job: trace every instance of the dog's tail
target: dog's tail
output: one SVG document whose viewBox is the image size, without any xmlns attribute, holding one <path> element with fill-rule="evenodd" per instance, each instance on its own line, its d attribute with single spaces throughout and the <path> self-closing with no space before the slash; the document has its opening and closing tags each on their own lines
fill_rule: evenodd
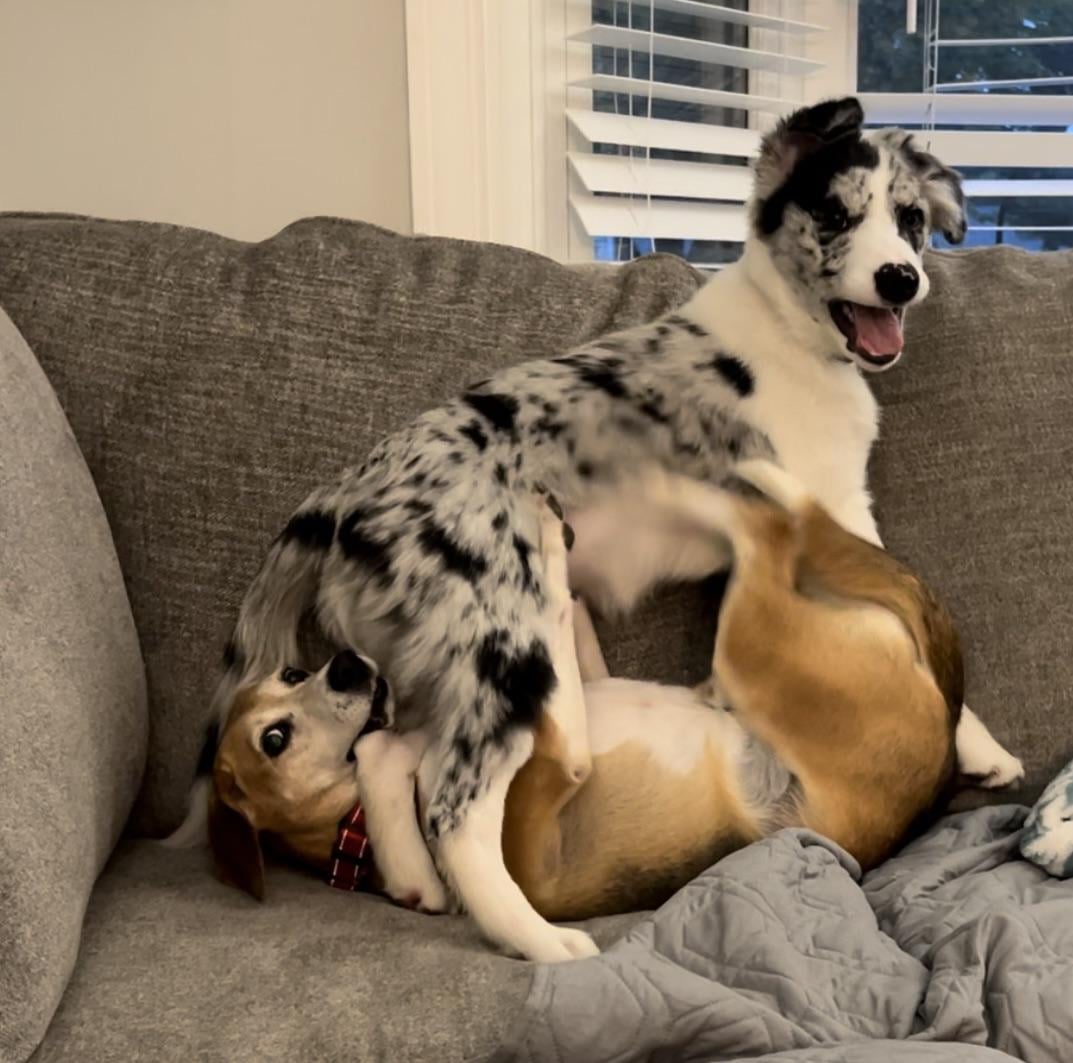
<svg viewBox="0 0 1073 1063">
<path fill-rule="evenodd" d="M 255 683 L 287 665 L 300 663 L 298 639 L 302 619 L 313 605 L 322 563 L 335 535 L 335 519 L 321 510 L 306 509 L 295 515 L 269 549 L 268 554 L 242 602 L 234 631 L 223 653 L 224 672 L 216 688 L 210 707 L 208 731 L 199 757 L 197 773 L 190 797 L 187 815 L 180 827 L 164 841 L 169 847 L 189 847 L 207 842 L 207 812 L 217 740 L 225 724 L 238 689 L 250 683 Z"/>
</svg>

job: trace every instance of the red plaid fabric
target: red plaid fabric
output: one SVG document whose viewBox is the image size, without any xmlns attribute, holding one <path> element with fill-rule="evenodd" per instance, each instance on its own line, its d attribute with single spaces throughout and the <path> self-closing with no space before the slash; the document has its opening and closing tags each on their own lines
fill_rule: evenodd
<svg viewBox="0 0 1073 1063">
<path fill-rule="evenodd" d="M 328 884 L 336 888 L 351 891 L 366 889 L 373 870 L 372 847 L 367 833 L 363 806 L 359 802 L 340 820 L 336 842 L 333 848 L 328 872 L 326 877 Z"/>
</svg>

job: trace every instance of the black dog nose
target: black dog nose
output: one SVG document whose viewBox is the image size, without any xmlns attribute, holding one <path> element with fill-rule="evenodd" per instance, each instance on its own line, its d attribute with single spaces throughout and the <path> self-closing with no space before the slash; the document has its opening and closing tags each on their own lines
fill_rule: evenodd
<svg viewBox="0 0 1073 1063">
<path fill-rule="evenodd" d="M 874 276 L 876 290 L 880 297 L 889 303 L 897 305 L 908 303 L 917 293 L 920 281 L 918 271 L 910 264 L 892 264 L 888 263 L 879 268 Z"/>
<path fill-rule="evenodd" d="M 372 671 L 365 661 L 352 651 L 346 650 L 336 655 L 330 662 L 327 675 L 328 686 L 334 691 L 339 693 L 352 692 L 363 686 L 368 686 L 372 677 Z"/>
</svg>

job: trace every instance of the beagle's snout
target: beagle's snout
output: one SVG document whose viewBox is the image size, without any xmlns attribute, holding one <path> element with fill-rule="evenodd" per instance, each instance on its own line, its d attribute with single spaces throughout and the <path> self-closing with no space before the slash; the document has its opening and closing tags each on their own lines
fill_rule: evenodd
<svg viewBox="0 0 1073 1063">
<path fill-rule="evenodd" d="M 327 674 L 327 682 L 330 689 L 338 693 L 350 693 L 371 685 L 372 670 L 364 660 L 351 650 L 344 650 L 335 656 L 330 662 Z"/>
</svg>

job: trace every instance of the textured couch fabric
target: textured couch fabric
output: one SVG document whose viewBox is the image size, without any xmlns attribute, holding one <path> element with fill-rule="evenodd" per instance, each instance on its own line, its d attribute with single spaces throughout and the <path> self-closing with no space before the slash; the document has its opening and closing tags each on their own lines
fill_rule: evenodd
<svg viewBox="0 0 1073 1063">
<path fill-rule="evenodd" d="M 614 328 L 642 322 L 685 300 L 697 287 L 697 274 L 678 259 L 660 256 L 617 271 L 574 271 L 516 249 L 445 240 L 405 238 L 365 224 L 324 219 L 301 221 L 261 244 L 242 243 L 204 232 L 161 225 L 10 216 L 0 219 L 0 299 L 43 364 L 71 420 L 110 519 L 146 661 L 152 722 L 147 776 L 134 826 L 147 833 L 163 833 L 181 819 L 221 652 L 238 604 L 269 543 L 310 488 L 361 457 L 380 437 L 499 366 L 558 351 Z M 636 665 L 651 670 L 651 652 Z"/>
<path fill-rule="evenodd" d="M 1010 247 L 931 255 L 927 268 L 933 284 L 931 298 L 911 314 L 906 357 L 897 368 L 874 381 L 884 417 L 872 474 L 881 531 L 889 548 L 920 571 L 943 596 L 957 621 L 965 649 L 968 701 L 1002 741 L 1025 760 L 1028 776 L 1019 800 L 1030 802 L 1073 753 L 1073 533 L 1073 253 L 1027 253 Z"/>
<path fill-rule="evenodd" d="M 105 515 L 71 430 L 42 370 L 9 319 L 0 310 L 0 722 L 0 1062 L 25 1059 L 44 1032 L 76 961 L 83 913 L 95 879 L 118 838 L 136 795 L 145 761 L 147 718 L 144 676 L 133 621 Z"/>
<path fill-rule="evenodd" d="M 644 321 L 686 300 L 701 278 L 677 259 L 658 256 L 615 270 L 568 269 L 519 250 L 453 241 L 403 238 L 363 224 L 311 218 L 258 245 L 166 225 L 0 215 L 0 299 L 40 360 L 69 416 L 112 526 L 148 671 L 151 729 L 150 759 L 131 833 L 162 833 L 179 821 L 221 648 L 239 601 L 268 543 L 309 488 L 361 456 L 382 434 L 501 365 L 562 350 L 608 330 Z M 882 526 L 891 547 L 922 570 L 947 597 L 962 627 L 969 653 L 971 701 L 986 721 L 1028 761 L 1034 789 L 1073 751 L 1068 641 L 1073 594 L 1068 581 L 1073 377 L 1068 368 L 1073 256 L 981 251 L 932 257 L 933 299 L 911 317 L 905 363 L 875 383 L 887 413 L 874 473 Z M 169 853 L 146 841 L 131 841 L 117 854 L 91 899 L 82 956 L 39 1058 L 278 1058 L 462 1058 L 490 1047 L 524 998 L 529 968 L 486 951 L 463 920 L 412 916 L 365 898 L 337 895 L 311 878 L 275 870 L 264 908 L 212 881 L 201 854 Z M 661 597 L 606 640 L 613 672 L 682 682 L 707 673 L 714 627 L 710 593 L 685 589 Z M 606 941 L 623 924 L 614 921 L 598 931 Z"/>
<path fill-rule="evenodd" d="M 125 842 L 102 877 L 90 903 L 79 965 L 34 1063 L 119 1060 L 338 1061 L 369 1063 L 376 1061 L 434 1060 L 443 1063 L 482 1057 L 496 1047 L 516 1017 L 528 985 L 532 966 L 494 953 L 481 942 L 468 919 L 410 913 L 373 897 L 333 890 L 301 872 L 272 868 L 264 906 L 216 882 L 201 861 L 146 841 Z M 617 939 L 637 918 L 624 915 L 588 924 L 602 945 Z"/>
</svg>

